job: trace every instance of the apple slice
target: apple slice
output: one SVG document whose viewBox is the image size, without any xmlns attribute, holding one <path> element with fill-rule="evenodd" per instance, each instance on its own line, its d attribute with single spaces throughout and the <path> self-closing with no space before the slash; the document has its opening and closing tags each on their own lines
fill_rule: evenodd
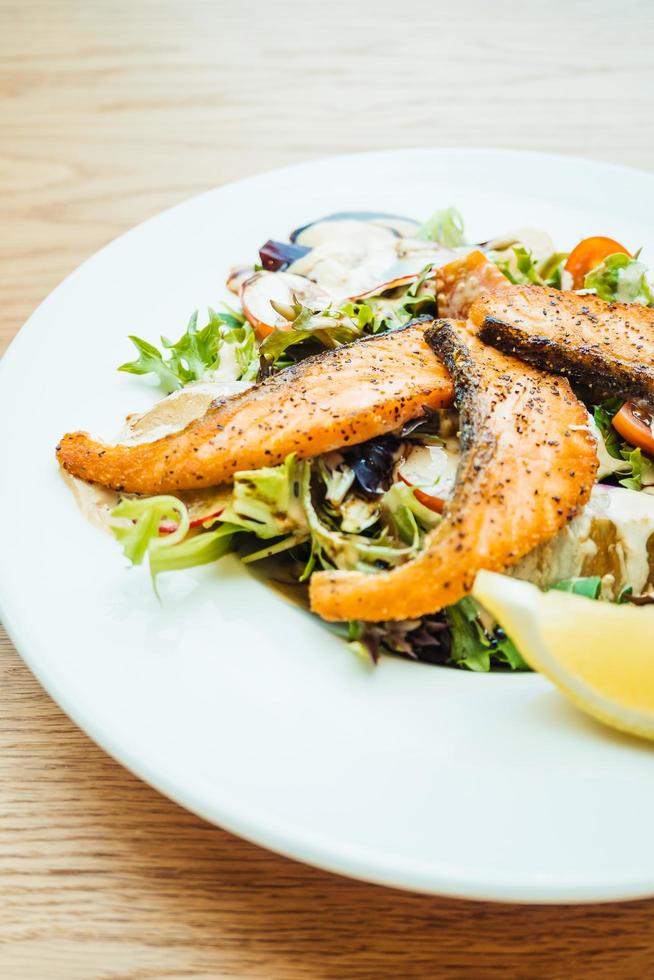
<svg viewBox="0 0 654 980">
<path fill-rule="evenodd" d="M 236 266 L 231 269 L 226 282 L 226 286 L 233 294 L 238 295 L 242 284 L 249 278 L 251 278 L 254 272 L 252 266 Z"/>
<path fill-rule="evenodd" d="M 371 297 L 375 297 L 402 287 L 407 287 L 417 280 L 417 275 L 411 274 L 395 278 L 349 298 L 354 302 L 358 302 Z"/>
<path fill-rule="evenodd" d="M 243 312 L 261 340 L 276 329 L 290 329 L 290 321 L 273 308 L 272 303 L 290 307 L 296 302 L 309 306 L 313 309 L 322 309 L 329 305 L 331 296 L 306 277 L 291 273 L 262 271 L 254 274 L 241 285 L 240 296 Z"/>
</svg>

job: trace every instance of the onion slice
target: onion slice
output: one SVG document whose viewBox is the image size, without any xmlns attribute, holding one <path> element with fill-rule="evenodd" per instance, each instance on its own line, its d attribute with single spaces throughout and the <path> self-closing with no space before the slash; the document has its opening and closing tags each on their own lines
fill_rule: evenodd
<svg viewBox="0 0 654 980">
<path fill-rule="evenodd" d="M 330 295 L 306 277 L 290 273 L 261 271 L 252 276 L 241 285 L 240 296 L 243 312 L 261 340 L 276 329 L 290 329 L 290 321 L 272 307 L 272 301 L 281 306 L 290 307 L 297 302 L 315 309 L 325 308 L 330 302 Z"/>
</svg>

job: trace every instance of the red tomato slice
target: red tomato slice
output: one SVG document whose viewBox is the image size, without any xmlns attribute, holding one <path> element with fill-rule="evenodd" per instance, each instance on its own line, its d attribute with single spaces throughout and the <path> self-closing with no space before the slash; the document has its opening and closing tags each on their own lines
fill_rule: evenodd
<svg viewBox="0 0 654 980">
<path fill-rule="evenodd" d="M 192 528 L 200 527 L 208 521 L 219 516 L 223 513 L 224 508 L 221 508 L 211 513 L 204 515 L 194 519 L 190 520 L 189 527 Z"/>
<path fill-rule="evenodd" d="M 617 432 L 630 444 L 640 449 L 649 455 L 654 457 L 654 435 L 652 431 L 652 417 L 648 412 L 632 402 L 627 402 L 613 418 L 612 423 Z"/>
<path fill-rule="evenodd" d="M 583 288 L 586 274 L 596 268 L 610 255 L 620 253 L 630 256 L 631 254 L 626 248 L 616 241 L 610 238 L 601 236 L 594 236 L 582 240 L 570 253 L 564 267 L 572 276 L 574 290 Z"/>
<path fill-rule="evenodd" d="M 208 521 L 219 516 L 223 512 L 224 508 L 220 508 L 220 509 L 208 514 L 203 515 L 197 518 L 190 520 L 189 524 L 189 528 L 196 528 L 201 526 Z M 159 526 L 159 534 L 169 534 L 173 533 L 177 530 L 178 524 L 173 521 L 162 521 Z"/>
<path fill-rule="evenodd" d="M 160 522 L 158 530 L 161 535 L 174 533 L 177 529 L 178 525 L 175 521 L 170 521 L 169 520 Z"/>
</svg>

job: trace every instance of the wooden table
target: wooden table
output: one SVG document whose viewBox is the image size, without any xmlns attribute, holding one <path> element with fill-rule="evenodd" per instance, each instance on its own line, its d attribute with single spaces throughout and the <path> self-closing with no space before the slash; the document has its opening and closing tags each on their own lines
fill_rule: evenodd
<svg viewBox="0 0 654 980">
<path fill-rule="evenodd" d="M 212 185 L 286 163 L 337 152 L 411 145 L 490 145 L 561 151 L 654 169 L 654 131 L 651 125 L 653 6 L 646 0 L 551 1 L 546 4 L 365 0 L 239 0 L 206 2 L 113 0 L 0 0 L 0 339 L 6 344 L 39 301 L 84 258 L 135 222 Z M 3 635 L 0 662 L 0 975 L 4 978 L 139 980 L 152 977 L 362 978 L 367 977 L 638 977 L 653 974 L 654 902 L 567 908 L 497 906 L 416 896 L 345 880 L 269 854 L 204 823 L 152 791 L 103 754 L 51 703 Z"/>
</svg>

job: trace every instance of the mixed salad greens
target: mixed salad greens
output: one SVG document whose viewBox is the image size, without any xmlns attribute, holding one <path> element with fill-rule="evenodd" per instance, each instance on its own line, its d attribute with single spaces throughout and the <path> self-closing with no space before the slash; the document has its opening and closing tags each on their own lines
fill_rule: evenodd
<svg viewBox="0 0 654 980">
<path fill-rule="evenodd" d="M 265 575 L 301 592 L 312 571 L 318 567 L 374 572 L 407 562 L 420 551 L 425 535 L 437 525 L 454 484 L 458 455 L 458 419 L 455 410 L 430 411 L 398 431 L 356 446 L 303 461 L 290 454 L 282 465 L 238 472 L 232 485 L 203 509 L 187 496 L 123 497 L 112 510 L 111 528 L 132 564 L 148 563 L 154 583 L 161 573 L 215 562 L 229 552 L 265 570 Z M 361 213 L 334 215 L 291 233 L 289 242 L 266 242 L 255 265 L 232 272 L 227 286 L 239 296 L 241 309 L 208 310 L 205 320 L 194 312 L 182 336 L 174 342 L 162 337 L 160 348 L 132 335 L 137 357 L 118 370 L 155 377 L 165 395 L 202 385 L 253 384 L 317 352 L 438 315 L 434 270 L 472 247 L 465 239 L 463 220 L 453 207 L 436 213 L 423 224 L 395 215 Z M 470 597 L 441 612 L 410 621 L 379 623 L 352 622 L 333 627 L 357 653 L 375 662 L 381 652 L 478 671 L 527 669 L 513 643 Z M 602 299 L 654 305 L 654 296 L 641 261 L 611 239 L 587 239 L 570 254 L 556 251 L 546 235 L 528 229 L 478 245 L 509 281 L 593 292 Z M 581 388 L 577 393 L 587 405 L 598 440 L 601 482 L 639 492 L 654 486 L 654 437 L 646 408 L 612 398 L 598 404 Z M 547 585 L 599 599 L 605 590 L 600 576 L 588 575 L 565 578 Z M 614 600 L 629 599 L 629 585 Z"/>
</svg>

